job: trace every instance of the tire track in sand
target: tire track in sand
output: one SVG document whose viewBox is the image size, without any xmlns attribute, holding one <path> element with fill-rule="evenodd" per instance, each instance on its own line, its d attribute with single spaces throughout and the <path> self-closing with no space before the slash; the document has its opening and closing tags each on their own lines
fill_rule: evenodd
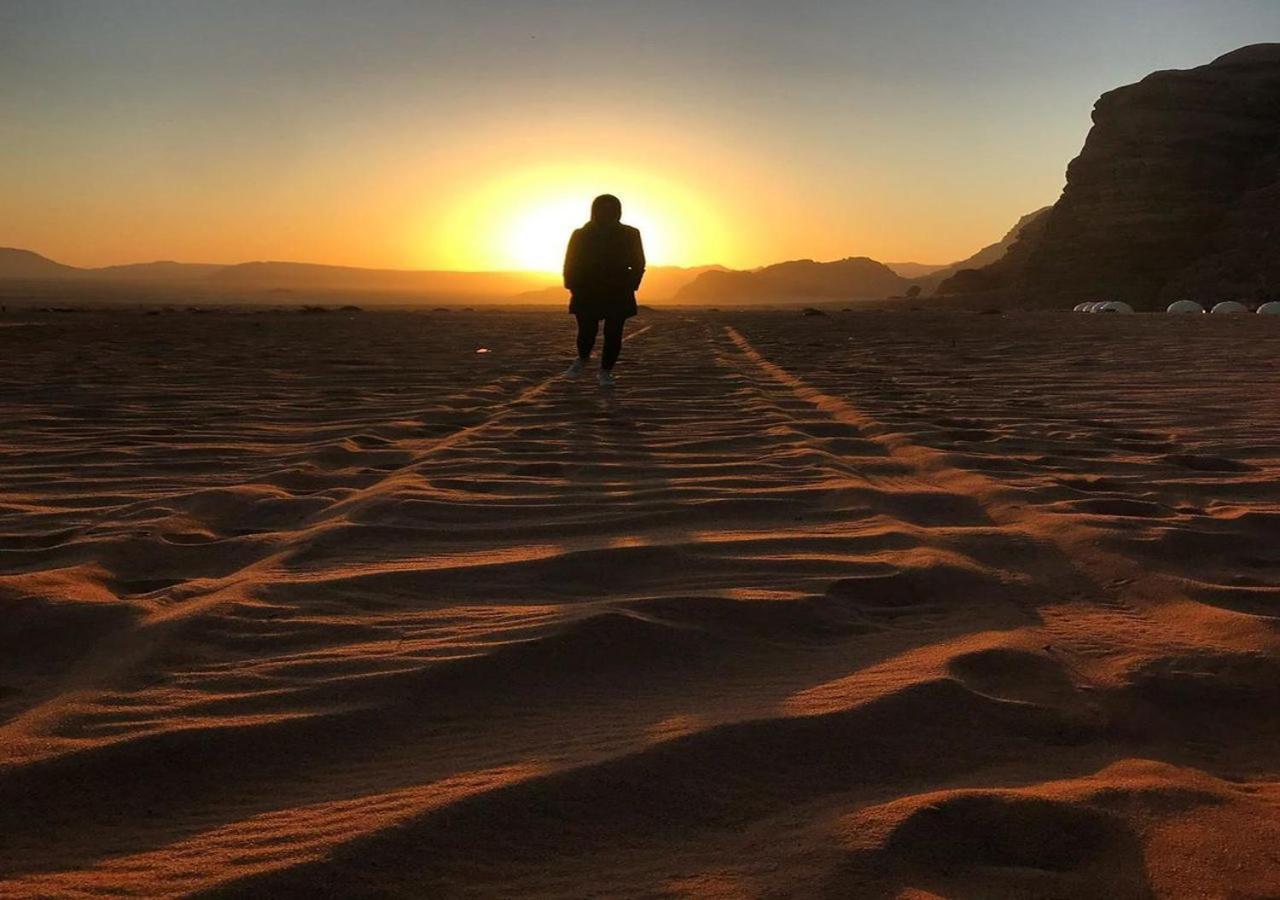
<svg viewBox="0 0 1280 900">
<path fill-rule="evenodd" d="M 1035 608 L 1053 642 L 1047 649 L 1064 649 L 1083 660 L 1110 655 L 1119 650 L 1143 649 L 1163 654 L 1178 645 L 1192 651 L 1201 645 L 1194 640 L 1182 641 L 1153 611 L 1160 601 L 1186 602 L 1185 594 L 1174 579 L 1145 570 L 1138 562 L 1100 549 L 1096 542 L 1097 532 L 1087 527 L 1071 526 L 1035 510 L 1019 490 L 986 476 L 951 465 L 947 452 L 916 444 L 843 399 L 826 394 L 762 354 L 743 333 L 726 324 L 724 333 L 750 364 L 798 398 L 809 403 L 834 420 L 856 428 L 869 439 L 883 446 L 891 457 L 909 467 L 920 482 L 973 498 L 996 524 L 1029 538 L 1040 552 L 1027 565 L 1042 584 L 1067 585 L 1067 590 L 1045 590 L 1051 599 Z M 1053 607 L 1060 605 L 1085 604 L 1090 611 L 1082 617 L 1079 609 L 1060 615 Z M 1126 636 L 1126 645 L 1119 649 L 1109 638 L 1118 631 Z M 876 483 L 876 475 L 868 473 L 868 481 Z"/>
<path fill-rule="evenodd" d="M 189 620 L 240 599 L 236 588 L 273 569 L 286 549 L 268 544 L 257 558 L 211 582 L 198 596 L 186 597 L 179 603 L 154 610 L 133 625 L 101 636 L 93 647 L 60 678 L 55 680 L 21 712 L 0 725 L 0 734 L 10 751 L 2 761 L 10 765 L 49 753 L 47 730 L 62 716 L 68 698 L 78 698 L 115 683 L 163 647 Z M 433 455 L 482 434 L 541 396 L 549 387 L 564 376 L 558 373 L 528 387 L 496 408 L 485 420 L 444 435 L 415 442 L 399 442 L 399 446 L 422 447 L 412 462 L 388 473 L 374 485 L 359 489 L 314 514 L 297 533 L 303 533 L 343 515 L 353 503 L 397 488 L 401 480 Z M 650 324 L 624 336 L 624 341 L 639 337 L 654 328 Z"/>
</svg>

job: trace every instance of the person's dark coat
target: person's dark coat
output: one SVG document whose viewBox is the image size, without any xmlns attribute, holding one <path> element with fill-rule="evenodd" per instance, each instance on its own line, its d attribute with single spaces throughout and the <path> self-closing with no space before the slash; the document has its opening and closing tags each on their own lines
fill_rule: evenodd
<svg viewBox="0 0 1280 900">
<path fill-rule="evenodd" d="M 637 312 L 635 292 L 640 286 L 646 266 L 640 231 L 635 228 L 607 218 L 597 218 L 593 210 L 593 219 L 573 233 L 569 242 L 564 263 L 564 284 L 571 294 L 569 313 L 595 319 L 616 319 L 634 317 Z"/>
</svg>

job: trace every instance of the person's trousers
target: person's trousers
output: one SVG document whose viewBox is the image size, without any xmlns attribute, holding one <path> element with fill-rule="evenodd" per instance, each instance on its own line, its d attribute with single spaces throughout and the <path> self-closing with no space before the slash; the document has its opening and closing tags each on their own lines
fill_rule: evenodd
<svg viewBox="0 0 1280 900">
<path fill-rule="evenodd" d="M 612 369 L 620 353 L 625 318 L 604 319 L 604 339 L 601 358 L 601 367 L 606 370 Z M 577 345 L 579 358 L 586 360 L 590 355 L 594 346 L 599 329 L 600 320 L 593 317 L 577 315 L 578 326 Z"/>
</svg>

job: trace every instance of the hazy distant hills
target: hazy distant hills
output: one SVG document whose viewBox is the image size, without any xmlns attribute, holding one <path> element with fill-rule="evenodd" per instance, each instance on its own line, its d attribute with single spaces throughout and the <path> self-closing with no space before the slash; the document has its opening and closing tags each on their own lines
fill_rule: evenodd
<svg viewBox="0 0 1280 900">
<path fill-rule="evenodd" d="M 228 299 L 270 299 L 274 302 L 287 300 L 289 294 L 370 294 L 409 298 L 516 300 L 523 302 L 559 302 L 567 298 L 556 274 L 513 272 L 473 272 L 371 269 L 292 262 L 251 262 L 228 265 L 179 263 L 170 261 L 92 268 L 67 266 L 26 250 L 0 248 L 0 281 L 39 283 L 49 286 L 78 284 L 155 289 L 168 287 L 179 293 Z M 677 291 L 702 273 L 722 269 L 718 265 L 687 268 L 658 266 L 648 270 L 640 295 L 643 300 L 669 301 Z"/>
<path fill-rule="evenodd" d="M 884 264 L 902 277 L 910 279 L 922 278 L 950 267 L 950 264 L 925 264 L 914 262 L 888 262 Z"/>
<path fill-rule="evenodd" d="M 163 282 L 200 281 L 228 267 L 215 264 L 196 264 L 167 261 L 149 263 L 118 265 L 92 269 L 77 270 L 88 274 L 85 276 L 124 281 L 150 281 Z"/>
<path fill-rule="evenodd" d="M 1197 68 L 1156 72 L 1133 84 L 1104 93 L 1093 110 L 1093 125 L 1078 156 L 1070 163 L 1061 199 L 999 259 L 983 267 L 969 267 L 944 283 L 939 290 L 1063 307 L 1085 299 L 1119 299 L 1141 308 L 1157 308 L 1182 297 L 1208 302 L 1229 298 L 1260 299 L 1280 296 L 1280 43 L 1244 47 Z"/>
<path fill-rule="evenodd" d="M 56 279 L 77 277 L 84 271 L 73 267 L 62 265 L 30 251 L 13 248 L 0 248 L 0 278 L 21 279 Z"/>
<path fill-rule="evenodd" d="M 203 279 L 226 267 L 215 265 L 176 263 L 168 261 L 93 268 L 79 268 L 56 262 L 31 251 L 13 248 L 0 248 L 0 278 L 40 280 L 51 279 L 75 279 L 125 281 L 190 281 Z"/>
<path fill-rule="evenodd" d="M 250 262 L 220 268 L 207 277 L 208 283 L 218 288 L 245 290 L 283 290 L 425 294 L 491 296 L 511 296 L 546 284 L 551 277 L 534 273 L 498 272 L 456 272 L 450 271 L 369 269 L 293 262 Z"/>
<path fill-rule="evenodd" d="M 210 296 L 219 299 L 270 299 L 274 302 L 287 301 L 289 294 L 359 294 L 392 295 L 400 298 L 502 300 L 559 303 L 568 297 L 555 273 L 477 272 L 372 269 L 291 262 L 250 262 L 230 265 L 178 263 L 170 261 L 92 268 L 69 267 L 27 250 L 0 248 L 0 281 L 39 283 L 47 287 L 72 284 L 155 289 L 168 287 L 183 295 Z M 721 266 L 679 267 L 656 266 L 648 270 L 640 294 L 642 300 L 669 301 L 678 290 L 705 272 L 723 270 Z"/>
<path fill-rule="evenodd" d="M 902 293 L 914 283 L 897 274 L 884 264 L 866 257 L 852 257 L 834 262 L 818 262 L 806 259 L 781 263 L 749 271 L 724 270 L 704 272 L 676 293 L 675 300 L 682 302 L 745 302 L 785 298 L 833 299 L 880 298 Z"/>
<path fill-rule="evenodd" d="M 253 262 L 229 265 L 176 263 L 170 261 L 92 268 L 66 266 L 27 250 L 0 248 L 0 279 L 13 281 L 112 285 L 167 286 L 232 298 L 265 293 L 279 295 L 291 292 L 400 294 L 427 297 L 466 297 L 509 298 L 520 293 L 547 286 L 554 278 L 536 273 L 385 270 L 286 262 Z"/>
<path fill-rule="evenodd" d="M 831 262 L 796 260 L 747 271 L 716 270 L 702 274 L 675 294 L 677 301 L 704 303 L 725 303 L 788 299 L 841 300 L 874 299 L 904 295 L 913 288 L 919 288 L 922 295 L 929 295 L 944 281 L 963 269 L 982 267 L 1001 258 L 1025 227 L 1040 219 L 1050 209 L 1046 207 L 1022 217 L 1001 240 L 986 246 L 965 260 L 945 265 L 910 263 L 884 264 L 866 257 L 854 257 Z"/>
<path fill-rule="evenodd" d="M 128 300 L 132 291 L 145 298 L 288 301 L 294 292 L 303 297 L 325 294 L 384 296 L 384 302 L 419 300 L 513 300 L 532 303 L 560 303 L 567 298 L 557 276 L 551 273 L 438 271 L 373 269 L 280 261 L 261 261 L 227 265 L 182 263 L 167 261 L 93 268 L 67 266 L 26 250 L 0 248 L 0 282 L 64 290 L 59 296 L 72 301 L 93 287 L 111 291 L 113 299 Z M 926 294 L 961 269 L 974 269 L 1000 258 L 1023 228 L 1046 211 L 1042 210 L 1023 217 L 1004 238 L 963 261 L 944 266 L 909 263 L 888 265 L 866 257 L 852 257 L 831 262 L 793 260 L 746 271 L 727 269 L 721 266 L 679 267 L 657 266 L 648 270 L 638 297 L 649 302 L 729 303 L 774 300 L 824 299 L 831 300 L 874 299 L 904 295 L 914 287 Z M 64 291 L 70 285 L 79 286 L 75 295 Z"/>
</svg>

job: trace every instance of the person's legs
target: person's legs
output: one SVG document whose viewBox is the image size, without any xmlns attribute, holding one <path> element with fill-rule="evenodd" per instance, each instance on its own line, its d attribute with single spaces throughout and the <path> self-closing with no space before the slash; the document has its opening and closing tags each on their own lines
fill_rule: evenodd
<svg viewBox="0 0 1280 900">
<path fill-rule="evenodd" d="M 604 341 L 601 360 L 601 368 L 606 371 L 611 370 L 616 362 L 621 350 L 623 329 L 625 324 L 625 318 L 606 319 L 604 329 Z"/>
<path fill-rule="evenodd" d="M 577 342 L 578 359 L 585 361 L 589 358 L 595 343 L 600 323 L 597 319 L 580 314 L 576 317 L 578 325 Z"/>
</svg>

